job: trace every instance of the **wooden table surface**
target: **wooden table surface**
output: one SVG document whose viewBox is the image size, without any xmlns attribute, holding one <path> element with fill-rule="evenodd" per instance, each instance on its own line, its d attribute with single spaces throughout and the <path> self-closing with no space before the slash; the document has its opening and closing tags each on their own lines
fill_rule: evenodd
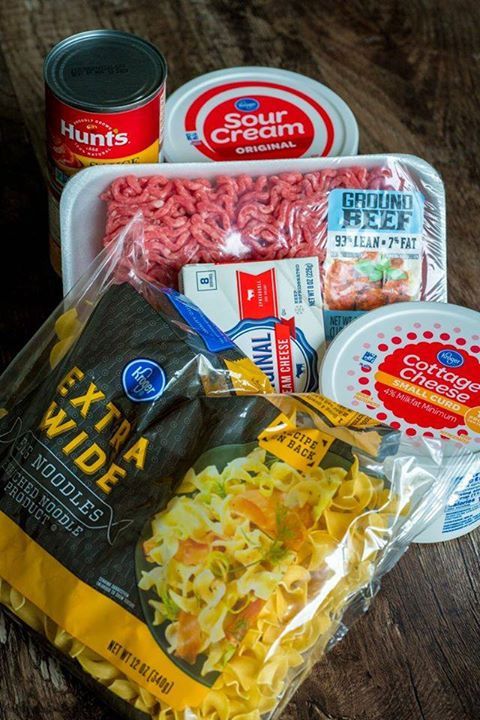
<svg viewBox="0 0 480 720">
<path fill-rule="evenodd" d="M 206 0 L 187 1 L 89 0 L 1 0 L 0 119 L 2 169 L 1 216 L 3 247 L 12 251 L 3 266 L 0 359 L 2 368 L 26 342 L 62 296 L 60 283 L 49 267 L 47 240 L 47 197 L 43 181 L 44 153 L 42 59 L 54 43 L 72 33 L 101 26 L 136 32 L 157 44 L 168 58 L 170 91 L 202 72 L 235 65 L 278 65 L 322 80 L 348 101 L 359 121 L 362 153 L 393 151 L 417 154 L 433 164 L 444 176 L 448 203 L 449 279 L 451 301 L 479 309 L 480 138 L 480 5 L 477 0 L 417 0 L 370 2 L 366 0 L 278 0 L 274 1 Z M 459 540 L 434 546 L 414 546 L 385 580 L 371 610 L 315 670 L 284 713 L 283 720 L 477 720 L 480 716 L 480 531 Z M 114 716 L 20 629 L 0 613 L 0 720 L 105 720 Z"/>
</svg>

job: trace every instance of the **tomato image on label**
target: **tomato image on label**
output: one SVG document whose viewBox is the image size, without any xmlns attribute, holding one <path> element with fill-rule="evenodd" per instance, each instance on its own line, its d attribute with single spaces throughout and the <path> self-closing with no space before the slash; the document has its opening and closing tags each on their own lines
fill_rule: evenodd
<svg viewBox="0 0 480 720">
<path fill-rule="evenodd" d="M 73 169 L 79 170 L 82 166 L 82 165 L 73 152 L 69 148 L 61 134 L 57 133 L 52 133 L 50 144 L 50 151 L 52 159 L 57 166 L 66 171 Z"/>
<path fill-rule="evenodd" d="M 394 351 L 381 362 L 375 375 L 375 389 L 382 404 L 398 417 L 423 428 L 444 429 L 453 429 L 465 425 L 475 432 L 480 432 L 480 362 L 468 352 L 436 342 L 422 342 L 409 344 Z"/>
</svg>

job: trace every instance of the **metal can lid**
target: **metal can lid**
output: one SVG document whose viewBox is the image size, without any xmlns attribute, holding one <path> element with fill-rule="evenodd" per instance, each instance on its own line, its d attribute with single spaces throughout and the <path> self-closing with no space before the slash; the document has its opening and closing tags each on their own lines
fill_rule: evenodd
<svg viewBox="0 0 480 720">
<path fill-rule="evenodd" d="M 297 73 L 281 69 L 264 67 L 238 67 L 212 72 L 193 79 L 174 92 L 167 100 L 164 153 L 168 162 L 243 160 L 321 156 L 354 155 L 358 150 L 358 128 L 354 115 L 348 106 L 336 93 L 317 81 Z"/>
<path fill-rule="evenodd" d="M 363 412 L 402 431 L 412 445 L 418 440 L 419 446 L 429 439 L 450 439 L 446 455 L 466 446 L 473 451 L 480 451 L 480 314 L 472 310 L 446 303 L 424 302 L 407 302 L 383 307 L 367 313 L 342 330 L 328 348 L 321 369 L 321 391 L 344 406 Z"/>
<path fill-rule="evenodd" d="M 154 45 L 130 33 L 111 30 L 92 30 L 68 37 L 54 46 L 45 59 L 44 68 L 45 83 L 57 98 L 71 106 L 98 112 L 114 112 L 130 109 L 145 102 L 156 94 L 166 78 L 166 63 L 164 57 Z"/>
</svg>

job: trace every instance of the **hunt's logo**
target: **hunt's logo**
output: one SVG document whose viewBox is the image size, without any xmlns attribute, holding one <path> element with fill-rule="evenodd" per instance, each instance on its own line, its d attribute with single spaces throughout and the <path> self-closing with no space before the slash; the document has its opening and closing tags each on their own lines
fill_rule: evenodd
<svg viewBox="0 0 480 720">
<path fill-rule="evenodd" d="M 62 118 L 60 119 L 60 132 L 63 137 L 74 142 L 78 147 L 79 151 L 87 149 L 90 153 L 96 149 L 120 147 L 129 143 L 129 136 L 127 132 L 121 132 L 116 128 L 112 128 L 109 124 L 99 120 L 92 121 L 87 119 L 81 119 L 75 122 L 69 122 Z"/>
</svg>

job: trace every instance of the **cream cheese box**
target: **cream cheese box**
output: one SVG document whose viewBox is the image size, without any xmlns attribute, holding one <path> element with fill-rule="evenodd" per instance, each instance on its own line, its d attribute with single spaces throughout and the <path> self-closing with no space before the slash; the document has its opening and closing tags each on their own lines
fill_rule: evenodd
<svg viewBox="0 0 480 720">
<path fill-rule="evenodd" d="M 324 351 L 325 339 L 318 257 L 222 264 L 201 264 L 185 265 L 180 274 L 180 289 L 262 369 L 277 392 L 309 392 L 318 390 L 319 382 L 318 367 Z"/>
</svg>

